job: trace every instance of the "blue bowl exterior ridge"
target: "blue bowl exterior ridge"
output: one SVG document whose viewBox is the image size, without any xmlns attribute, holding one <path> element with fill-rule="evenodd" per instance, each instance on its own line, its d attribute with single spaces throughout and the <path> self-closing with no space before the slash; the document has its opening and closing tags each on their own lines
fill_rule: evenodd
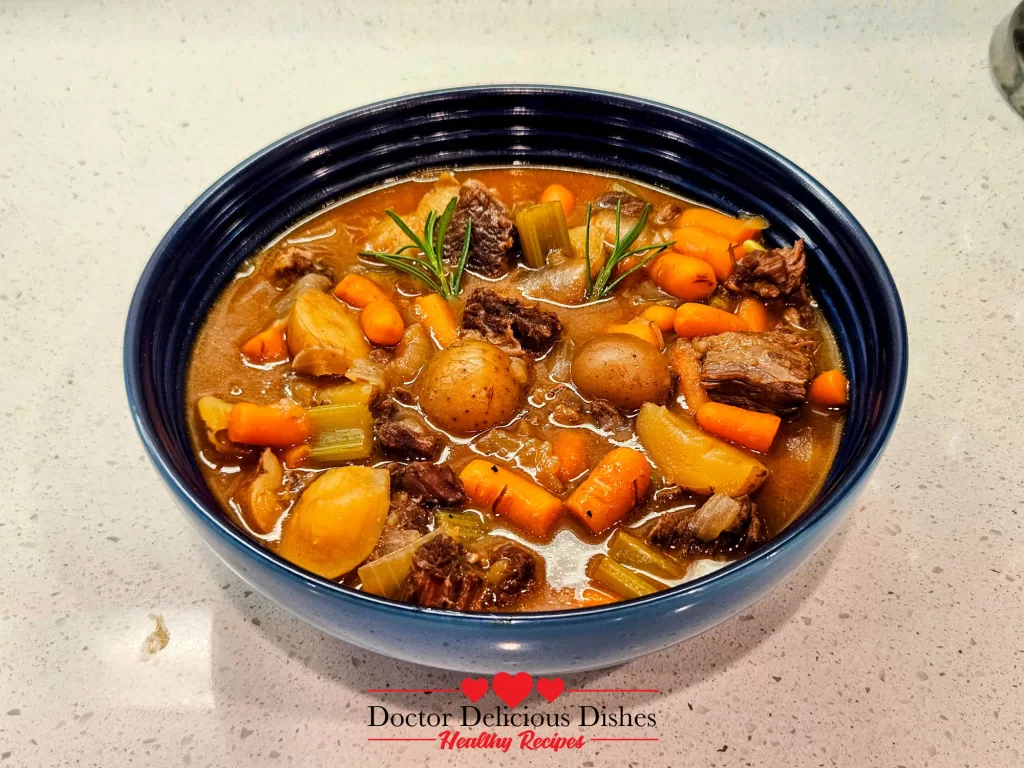
<svg viewBox="0 0 1024 768">
<path fill-rule="evenodd" d="M 906 324 L 894 282 L 874 244 L 849 211 L 814 179 L 767 147 L 710 120 L 661 104 L 598 91 L 540 86 L 487 86 L 438 91 L 389 100 L 347 112 L 294 133 L 252 156 L 215 183 L 186 210 L 159 244 L 140 279 L 127 318 L 124 352 L 126 385 L 133 417 L 149 456 L 204 540 L 244 580 L 307 622 L 358 646 L 416 663 L 474 672 L 525 669 L 535 673 L 567 672 L 611 665 L 660 649 L 700 633 L 749 606 L 806 560 L 841 520 L 881 454 L 894 427 L 905 388 L 908 348 Z M 516 164 L 558 166 L 613 173 L 664 188 L 727 212 L 756 211 L 771 220 L 770 238 L 778 244 L 805 239 L 812 291 L 829 320 L 846 361 L 852 393 L 846 429 L 834 466 L 816 502 L 784 532 L 752 555 L 702 579 L 639 600 L 593 608 L 519 615 L 463 614 L 394 603 L 329 582 L 298 569 L 247 538 L 225 518 L 203 480 L 192 452 L 186 425 L 184 383 L 192 343 L 207 310 L 241 262 L 297 220 L 353 193 L 425 170 Z"/>
</svg>

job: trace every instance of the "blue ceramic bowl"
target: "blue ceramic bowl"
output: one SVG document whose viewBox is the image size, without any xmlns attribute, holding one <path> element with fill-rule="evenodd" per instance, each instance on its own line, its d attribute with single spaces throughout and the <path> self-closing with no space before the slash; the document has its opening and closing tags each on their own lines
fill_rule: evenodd
<svg viewBox="0 0 1024 768">
<path fill-rule="evenodd" d="M 484 673 L 520 668 L 537 673 L 566 672 L 612 665 L 684 641 L 747 608 L 805 561 L 839 523 L 881 454 L 894 427 L 905 386 L 908 347 L 903 312 L 893 280 L 872 241 L 848 210 L 815 180 L 767 147 L 710 120 L 667 106 L 620 95 L 567 88 L 498 86 L 447 90 L 399 98 L 351 111 L 301 130 L 251 157 L 217 182 L 187 209 L 161 242 L 140 279 L 127 320 L 124 360 L 128 396 L 134 419 L 150 457 L 201 536 L 239 577 L 302 619 L 339 638 L 369 650 L 421 664 Z M 251 541 L 223 516 L 201 475 L 189 443 L 183 394 L 189 351 L 204 315 L 241 260 L 297 220 L 342 197 L 427 168 L 514 164 L 560 166 L 611 172 L 662 187 L 721 210 L 762 212 L 772 223 L 771 238 L 778 243 L 806 240 L 812 289 L 836 333 L 849 369 L 852 396 L 847 426 L 834 466 L 815 504 L 779 536 L 752 555 L 706 577 L 648 597 L 605 607 L 518 615 L 463 614 L 399 604 L 340 586 L 301 570 Z"/>
</svg>

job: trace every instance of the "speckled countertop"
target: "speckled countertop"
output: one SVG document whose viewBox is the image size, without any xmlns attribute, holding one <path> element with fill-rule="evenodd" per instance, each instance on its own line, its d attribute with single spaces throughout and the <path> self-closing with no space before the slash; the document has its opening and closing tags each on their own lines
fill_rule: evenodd
<svg viewBox="0 0 1024 768">
<path fill-rule="evenodd" d="M 987 70 L 987 39 L 1012 2 L 855 3 L 668 3 L 391 3 L 386 13 L 357 2 L 294 3 L 285 11 L 260 3 L 0 2 L 0 466 L 0 766 L 232 766 L 404 764 L 767 766 L 1023 766 L 1024 405 L 1024 122 L 1004 104 Z M 448 85 L 503 81 L 575 84 L 633 93 L 704 113 L 766 142 L 809 171 L 846 202 L 872 234 L 896 277 L 908 316 L 913 351 L 903 416 L 883 462 L 845 525 L 798 575 L 747 613 L 687 644 L 616 669 L 569 678 L 570 687 L 661 689 L 661 695 L 591 696 L 590 703 L 656 713 L 658 743 L 590 743 L 584 753 L 443 754 L 434 744 L 368 744 L 367 706 L 385 702 L 393 711 L 456 708 L 455 698 L 366 694 L 374 686 L 455 687 L 460 676 L 404 665 L 343 645 L 296 620 L 244 585 L 206 551 L 149 466 L 131 424 L 122 387 L 121 338 L 130 293 L 153 247 L 183 208 L 224 171 L 271 140 L 322 117 L 382 97 Z M 153 636 L 158 615 L 170 641 Z"/>
</svg>

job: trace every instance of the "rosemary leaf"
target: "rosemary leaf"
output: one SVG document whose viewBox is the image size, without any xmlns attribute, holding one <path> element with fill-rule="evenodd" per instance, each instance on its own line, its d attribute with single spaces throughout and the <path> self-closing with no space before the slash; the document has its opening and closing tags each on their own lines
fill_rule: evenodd
<svg viewBox="0 0 1024 768">
<path fill-rule="evenodd" d="M 433 210 L 429 211 L 424 224 L 423 237 L 416 235 L 406 223 L 391 209 L 384 211 L 412 242 L 399 248 L 393 253 L 366 251 L 360 252 L 361 256 L 373 258 L 388 266 L 412 276 L 446 299 L 451 299 L 459 294 L 464 270 L 468 259 L 472 221 L 468 218 L 461 255 L 456 266 L 450 270 L 445 263 L 443 252 L 444 244 L 457 203 L 457 197 L 452 197 L 440 216 Z M 420 256 L 405 255 L 408 250 L 419 250 Z"/>
</svg>

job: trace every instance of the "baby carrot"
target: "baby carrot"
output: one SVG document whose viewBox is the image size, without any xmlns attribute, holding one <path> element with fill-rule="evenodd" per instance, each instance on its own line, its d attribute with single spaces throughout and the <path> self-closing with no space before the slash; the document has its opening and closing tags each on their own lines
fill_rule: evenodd
<svg viewBox="0 0 1024 768">
<path fill-rule="evenodd" d="M 768 330 L 768 326 L 770 321 L 766 306 L 759 300 L 753 297 L 743 298 L 739 305 L 736 314 L 746 321 L 751 331 L 760 332 Z"/>
<path fill-rule="evenodd" d="M 749 326 L 744 318 L 722 310 L 701 304 L 691 303 L 684 303 L 676 311 L 674 326 L 676 331 L 680 336 L 688 338 L 713 335 L 729 331 L 749 331 Z"/>
<path fill-rule="evenodd" d="M 665 253 L 656 259 L 654 268 L 651 274 L 654 281 L 660 288 L 671 295 L 686 301 L 699 301 L 709 296 L 717 286 L 717 280 L 712 267 L 702 259 L 675 253 Z"/>
<path fill-rule="evenodd" d="M 240 348 L 241 352 L 252 362 L 257 363 L 275 362 L 287 359 L 289 355 L 289 351 L 285 336 L 285 330 L 287 326 L 287 320 L 277 320 L 270 327 L 246 341 Z"/>
<path fill-rule="evenodd" d="M 836 368 L 822 373 L 812 380 L 808 392 L 808 398 L 811 402 L 828 407 L 836 407 L 846 405 L 848 401 L 848 383 L 844 374 Z"/>
<path fill-rule="evenodd" d="M 588 469 L 587 450 L 589 442 L 586 430 L 571 429 L 559 432 L 552 441 L 552 450 L 558 461 L 557 477 L 564 482 L 568 482 L 576 478 Z"/>
<path fill-rule="evenodd" d="M 449 346 L 459 339 L 459 332 L 456 326 L 450 309 L 444 298 L 437 293 L 417 297 L 413 304 L 414 312 L 427 328 L 434 342 L 441 348 Z"/>
<path fill-rule="evenodd" d="M 594 533 L 602 531 L 623 519 L 645 496 L 650 485 L 651 467 L 646 457 L 640 451 L 619 446 L 606 455 L 590 473 L 581 485 L 577 487 L 566 502 L 566 507 Z"/>
<path fill-rule="evenodd" d="M 681 220 L 683 226 L 698 227 L 708 230 L 725 238 L 732 244 L 738 244 L 757 235 L 768 223 L 758 217 L 743 219 L 730 216 L 709 209 L 699 208 L 689 208 L 682 213 Z"/>
<path fill-rule="evenodd" d="M 627 323 L 621 324 L 612 324 L 605 329 L 605 333 L 612 334 L 626 334 L 633 335 L 649 343 L 661 351 L 664 347 L 664 340 L 660 329 L 651 321 L 640 318 L 636 318 Z"/>
<path fill-rule="evenodd" d="M 781 423 L 781 418 L 772 414 L 760 413 L 716 402 L 707 402 L 699 408 L 696 415 L 697 424 L 705 431 L 741 446 L 764 453 L 768 451 Z"/>
<path fill-rule="evenodd" d="M 334 295 L 348 304 L 357 308 L 363 308 L 373 301 L 389 299 L 388 294 L 374 281 L 356 274 L 348 274 L 340 281 L 334 289 Z"/>
<path fill-rule="evenodd" d="M 498 466 L 489 461 L 477 459 L 470 462 L 459 474 L 467 495 L 477 505 L 490 509 L 497 515 L 506 518 L 533 535 L 541 537 L 547 534 L 562 509 L 562 501 L 549 493 L 529 478 Z"/>
<path fill-rule="evenodd" d="M 360 318 L 361 326 L 366 337 L 372 342 L 380 346 L 393 346 L 401 342 L 405 329 L 404 322 L 395 304 L 388 299 L 372 301 L 363 308 Z"/>
<path fill-rule="evenodd" d="M 648 307 L 641 313 L 640 317 L 654 323 L 664 333 L 671 332 L 674 328 L 675 308 L 663 305 L 653 305 Z"/>
<path fill-rule="evenodd" d="M 540 198 L 540 202 L 545 203 L 556 201 L 560 203 L 565 217 L 569 217 L 575 206 L 575 195 L 563 185 L 559 184 L 552 184 L 543 191 Z"/>
<path fill-rule="evenodd" d="M 228 417 L 228 438 L 233 442 L 245 444 L 279 447 L 286 447 L 306 441 L 311 435 L 312 429 L 304 409 L 291 401 L 284 400 L 278 403 L 270 405 L 257 405 L 250 403 L 237 403 L 232 409 Z"/>
<path fill-rule="evenodd" d="M 674 249 L 683 254 L 705 260 L 711 265 L 718 280 L 726 280 L 733 272 L 733 259 L 730 250 L 731 245 L 728 239 L 710 230 L 695 226 L 683 226 L 676 230 L 674 234 L 675 243 Z"/>
</svg>

